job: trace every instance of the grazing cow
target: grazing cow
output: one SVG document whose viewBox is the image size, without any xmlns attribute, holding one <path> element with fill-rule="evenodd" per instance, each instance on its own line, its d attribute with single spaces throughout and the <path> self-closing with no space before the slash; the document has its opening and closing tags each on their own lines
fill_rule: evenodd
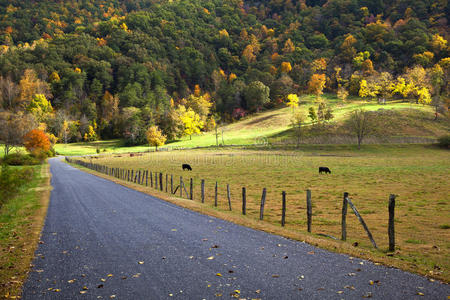
<svg viewBox="0 0 450 300">
<path fill-rule="evenodd" d="M 192 169 L 190 165 L 188 164 L 182 164 L 182 167 L 183 171 L 187 169 L 187 170 L 192 171 Z"/>
<path fill-rule="evenodd" d="M 319 167 L 319 174 L 321 174 L 323 172 L 331 174 L 331 172 L 329 168 L 327 167 Z"/>
</svg>

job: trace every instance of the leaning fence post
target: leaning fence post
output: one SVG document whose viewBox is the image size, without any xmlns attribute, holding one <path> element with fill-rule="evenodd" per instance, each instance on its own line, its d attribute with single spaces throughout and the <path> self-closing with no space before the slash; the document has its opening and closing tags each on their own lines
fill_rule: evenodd
<svg viewBox="0 0 450 300">
<path fill-rule="evenodd" d="M 228 183 L 227 185 L 227 195 L 229 207 L 229 210 L 232 211 L 231 201 L 230 188 Z"/>
<path fill-rule="evenodd" d="M 392 194 L 391 194 L 389 198 L 389 222 L 388 226 L 389 246 L 389 251 L 395 251 L 395 236 L 394 223 L 395 201 L 396 195 Z"/>
<path fill-rule="evenodd" d="M 146 175 L 145 182 L 146 186 L 148 186 L 148 170 L 145 171 Z"/>
<path fill-rule="evenodd" d="M 171 188 L 171 194 L 175 193 L 173 191 L 173 176 L 171 173 L 171 180 L 170 178 Z"/>
<path fill-rule="evenodd" d="M 201 202 L 204 203 L 205 197 L 205 181 L 203 178 L 201 181 Z"/>
<path fill-rule="evenodd" d="M 312 214 L 312 210 L 311 195 L 311 190 L 308 189 L 307 192 L 307 228 L 308 232 L 311 232 Z"/>
<path fill-rule="evenodd" d="M 242 189 L 242 214 L 245 215 L 246 215 L 246 189 L 244 186 Z"/>
<path fill-rule="evenodd" d="M 190 200 L 193 200 L 193 180 L 194 179 L 190 178 L 190 189 L 189 194 L 190 192 L 189 196 Z"/>
<path fill-rule="evenodd" d="M 284 191 L 282 191 L 282 214 L 281 225 L 284 226 L 285 226 L 285 222 L 286 208 L 286 192 Z"/>
<path fill-rule="evenodd" d="M 217 207 L 218 203 L 218 184 L 216 180 L 215 187 L 215 199 L 214 206 Z"/>
<path fill-rule="evenodd" d="M 348 192 L 344 192 L 343 202 L 342 213 L 342 224 L 341 222 L 342 228 L 342 233 L 341 240 L 346 241 L 346 220 L 348 201 L 348 197 L 349 193 Z"/>
<path fill-rule="evenodd" d="M 376 249 L 377 249 L 377 246 L 369 229 L 362 217 L 350 199 L 348 199 L 348 203 L 365 230 L 371 242 Z"/>
<path fill-rule="evenodd" d="M 259 219 L 262 220 L 263 220 L 264 213 L 264 209 L 266 196 L 266 188 L 263 188 L 261 201 L 260 208 L 260 215 Z"/>
</svg>

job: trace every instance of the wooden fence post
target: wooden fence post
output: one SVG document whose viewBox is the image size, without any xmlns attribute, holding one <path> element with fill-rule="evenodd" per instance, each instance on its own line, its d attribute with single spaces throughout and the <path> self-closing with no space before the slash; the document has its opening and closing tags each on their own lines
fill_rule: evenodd
<svg viewBox="0 0 450 300">
<path fill-rule="evenodd" d="M 129 183 L 130 179 L 130 170 L 127 170 L 127 180 Z"/>
<path fill-rule="evenodd" d="M 171 194 L 175 193 L 173 191 L 173 176 L 171 173 L 171 181 L 170 179 L 171 185 Z"/>
<path fill-rule="evenodd" d="M 167 194 L 168 190 L 168 174 L 166 174 L 165 187 L 165 191 Z"/>
<path fill-rule="evenodd" d="M 160 186 L 160 190 L 163 191 L 163 174 L 161 173 L 159 173 L 159 179 L 160 183 L 159 181 Z"/>
<path fill-rule="evenodd" d="M 246 189 L 244 186 L 242 189 L 242 214 L 245 215 L 246 215 Z"/>
<path fill-rule="evenodd" d="M 311 190 L 308 189 L 307 192 L 307 227 L 308 232 L 311 232 L 312 214 L 312 210 L 311 195 Z"/>
<path fill-rule="evenodd" d="M 259 219 L 262 220 L 263 220 L 264 213 L 264 209 L 266 196 L 266 188 L 263 188 L 261 201 L 260 208 L 260 215 Z"/>
<path fill-rule="evenodd" d="M 229 210 L 232 211 L 231 201 L 231 197 L 229 184 L 227 184 L 227 195 L 229 207 Z"/>
<path fill-rule="evenodd" d="M 145 173 L 146 173 L 146 177 L 145 182 L 146 186 L 148 186 L 148 170 L 146 170 Z"/>
<path fill-rule="evenodd" d="M 346 241 L 346 220 L 348 201 L 348 197 L 349 193 L 348 192 L 344 192 L 343 202 L 342 213 L 342 220 L 341 224 L 342 228 L 341 230 L 342 232 L 341 236 L 341 240 Z"/>
<path fill-rule="evenodd" d="M 152 188 L 153 186 L 153 172 L 150 171 L 150 182 Z"/>
<path fill-rule="evenodd" d="M 215 187 L 215 199 L 214 206 L 217 207 L 218 205 L 218 184 L 216 180 Z"/>
<path fill-rule="evenodd" d="M 285 226 L 286 207 L 286 192 L 284 191 L 282 191 L 282 214 L 281 225 L 284 226 Z"/>
<path fill-rule="evenodd" d="M 205 181 L 203 178 L 201 181 L 201 202 L 204 203 L 205 199 Z"/>
<path fill-rule="evenodd" d="M 362 217 L 359 213 L 354 205 L 350 199 L 348 199 L 348 203 L 365 230 L 371 242 L 376 249 L 378 248 L 369 229 L 366 224 Z"/>
<path fill-rule="evenodd" d="M 189 196 L 190 200 L 193 200 L 193 180 L 194 179 L 190 178 L 190 187 Z"/>
<path fill-rule="evenodd" d="M 394 227 L 395 205 L 395 201 L 396 195 L 392 194 L 391 194 L 389 198 L 389 208 L 388 206 L 389 212 L 389 222 L 388 226 L 389 246 L 389 251 L 395 251 L 395 232 Z"/>
<path fill-rule="evenodd" d="M 183 181 L 182 176 L 180 176 L 180 198 L 182 198 L 182 189 Z"/>
<path fill-rule="evenodd" d="M 154 175 L 155 177 L 155 188 L 157 191 L 158 187 L 158 174 L 156 171 Z"/>
</svg>

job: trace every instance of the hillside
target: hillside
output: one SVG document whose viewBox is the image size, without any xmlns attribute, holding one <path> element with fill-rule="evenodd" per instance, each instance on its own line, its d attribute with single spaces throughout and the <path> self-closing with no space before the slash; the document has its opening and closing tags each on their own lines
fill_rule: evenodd
<svg viewBox="0 0 450 300">
<path fill-rule="evenodd" d="M 22 111 L 32 113 L 37 123 L 45 123 L 46 131 L 65 142 L 95 141 L 101 139 L 122 138 L 130 145 L 145 144 L 147 128 L 155 125 L 171 141 L 187 135 L 188 123 L 198 117 L 199 121 L 194 131 L 206 131 L 219 121 L 232 122 L 244 114 L 284 107 L 289 94 L 339 94 L 341 98 L 352 97 L 408 101 L 435 105 L 443 115 L 447 111 L 450 101 L 449 92 L 450 66 L 447 19 L 449 8 L 448 2 L 355 0 L 305 1 L 235 1 L 203 0 L 161 1 L 154 0 L 34 1 L 5 1 L 0 2 L 0 109 L 9 112 Z"/>
<path fill-rule="evenodd" d="M 433 142 L 437 137 L 447 134 L 450 130 L 450 121 L 447 116 L 434 121 L 434 113 L 431 107 L 406 103 L 396 103 L 381 105 L 358 101 L 341 104 L 338 99 L 329 96 L 328 100 L 332 105 L 335 118 L 325 126 L 312 125 L 310 119 L 306 118 L 309 107 L 318 105 L 309 97 L 302 97 L 300 107 L 295 110 L 305 115 L 304 132 L 301 143 L 323 143 L 327 144 L 356 143 L 355 138 L 348 138 L 349 132 L 345 130 L 343 124 L 352 110 L 360 108 L 371 111 L 377 111 L 381 132 L 367 141 L 371 143 L 402 143 L 407 142 L 416 143 Z M 291 128 L 292 110 L 288 108 L 280 108 L 258 113 L 231 124 L 219 126 L 217 140 L 220 145 L 252 145 L 261 146 L 266 143 L 274 145 L 295 144 L 296 140 Z M 150 150 L 148 145 L 125 147 L 122 140 L 107 140 L 109 141 L 66 144 L 57 144 L 56 149 L 61 155 L 95 154 L 97 149 L 104 152 L 141 152 Z M 193 135 L 191 140 L 187 135 L 181 139 L 167 143 L 163 148 L 169 148 L 188 147 L 186 148 L 216 146 L 216 135 L 214 130 L 197 135 Z"/>
</svg>

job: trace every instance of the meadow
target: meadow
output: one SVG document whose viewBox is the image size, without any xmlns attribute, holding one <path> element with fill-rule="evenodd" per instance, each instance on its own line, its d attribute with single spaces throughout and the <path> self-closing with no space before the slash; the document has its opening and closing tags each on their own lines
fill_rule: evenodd
<svg viewBox="0 0 450 300">
<path fill-rule="evenodd" d="M 176 187 L 182 175 L 188 189 L 189 177 L 194 179 L 194 202 L 200 202 L 200 183 L 203 178 L 206 184 L 206 206 L 214 207 L 214 184 L 218 182 L 219 195 L 217 211 L 227 211 L 226 185 L 230 184 L 231 194 L 232 214 L 240 217 L 242 204 L 241 195 L 242 186 L 247 188 L 247 215 L 242 218 L 258 219 L 262 188 L 268 188 L 264 217 L 264 221 L 280 227 L 281 211 L 281 192 L 286 191 L 287 197 L 286 229 L 306 233 L 306 190 L 311 189 L 313 208 L 312 235 L 323 234 L 341 238 L 341 214 L 343 193 L 347 192 L 371 230 L 380 250 L 374 250 L 361 225 L 350 210 L 347 219 L 347 243 L 357 245 L 357 249 L 368 249 L 386 254 L 388 247 L 387 225 L 388 221 L 388 200 L 390 194 L 396 194 L 396 249 L 394 257 L 416 267 L 421 272 L 448 281 L 450 277 L 450 206 L 448 178 L 450 171 L 450 152 L 430 145 L 366 145 L 359 152 L 353 145 L 327 145 L 321 146 L 305 145 L 300 150 L 264 149 L 248 149 L 171 151 L 150 153 L 132 157 L 126 154 L 102 156 L 84 159 L 103 165 L 138 170 L 148 170 L 173 175 Z M 328 166 L 332 174 L 318 174 L 318 166 Z M 194 171 L 182 171 L 181 163 L 189 163 Z"/>
</svg>

